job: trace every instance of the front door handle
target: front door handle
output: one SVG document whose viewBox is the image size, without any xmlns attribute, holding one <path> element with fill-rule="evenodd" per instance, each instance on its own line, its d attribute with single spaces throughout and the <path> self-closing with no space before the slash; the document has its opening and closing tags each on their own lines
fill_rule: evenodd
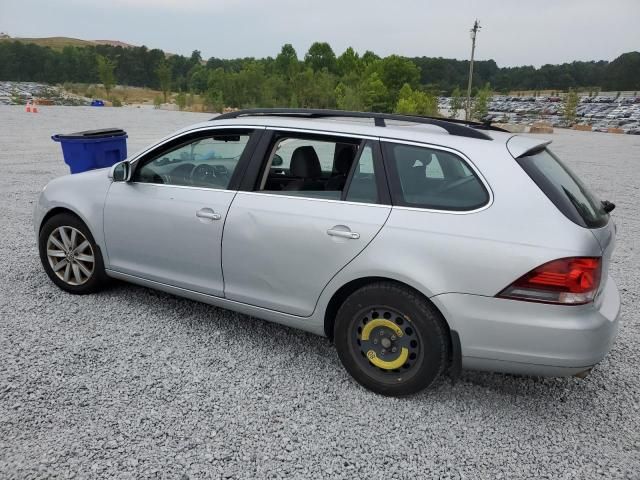
<svg viewBox="0 0 640 480">
<path fill-rule="evenodd" d="M 342 238 L 353 239 L 359 239 L 361 234 L 352 231 L 348 227 L 340 226 L 335 226 L 327 231 L 328 235 Z"/>
<path fill-rule="evenodd" d="M 196 212 L 196 217 L 205 219 L 214 220 L 219 220 L 221 219 L 221 215 L 217 213 L 215 213 L 212 209 L 208 208 L 204 208 L 199 210 Z"/>
</svg>

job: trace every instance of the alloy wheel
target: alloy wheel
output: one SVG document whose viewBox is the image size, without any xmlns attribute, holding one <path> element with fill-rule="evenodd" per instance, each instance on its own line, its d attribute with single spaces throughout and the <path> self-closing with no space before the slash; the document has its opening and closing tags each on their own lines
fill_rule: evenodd
<svg viewBox="0 0 640 480">
<path fill-rule="evenodd" d="M 93 274 L 95 265 L 95 258 L 93 249 L 90 242 L 80 230 L 70 226 L 60 226 L 52 231 L 47 240 L 46 253 L 49 264 L 52 270 L 59 279 L 70 285 L 77 286 L 82 285 L 88 281 Z"/>
</svg>

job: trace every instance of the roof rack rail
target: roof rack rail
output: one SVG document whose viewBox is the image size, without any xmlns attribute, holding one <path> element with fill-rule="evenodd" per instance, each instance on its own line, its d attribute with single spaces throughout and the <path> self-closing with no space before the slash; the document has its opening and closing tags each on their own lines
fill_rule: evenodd
<svg viewBox="0 0 640 480">
<path fill-rule="evenodd" d="M 257 108 L 255 109 L 248 109 L 225 113 L 211 119 L 214 120 L 223 120 L 254 116 L 285 116 L 315 118 L 337 117 L 346 118 L 362 118 L 373 119 L 376 126 L 381 127 L 386 127 L 385 120 L 390 120 L 432 125 L 441 127 L 451 135 L 487 140 L 493 140 L 490 136 L 478 130 L 507 131 L 493 126 L 488 123 L 471 122 L 462 120 L 412 115 L 393 114 L 369 112 L 364 112 L 324 109 L 268 108 Z"/>
</svg>

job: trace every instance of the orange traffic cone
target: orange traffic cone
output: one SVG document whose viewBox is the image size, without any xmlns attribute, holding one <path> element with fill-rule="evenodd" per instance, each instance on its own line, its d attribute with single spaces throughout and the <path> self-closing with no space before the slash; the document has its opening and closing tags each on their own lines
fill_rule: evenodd
<svg viewBox="0 0 640 480">
<path fill-rule="evenodd" d="M 26 107 L 26 112 L 29 113 L 31 112 L 31 103 L 29 102 L 27 102 Z"/>
<path fill-rule="evenodd" d="M 35 101 L 32 106 L 32 113 L 38 113 L 37 103 L 36 105 Z"/>
</svg>

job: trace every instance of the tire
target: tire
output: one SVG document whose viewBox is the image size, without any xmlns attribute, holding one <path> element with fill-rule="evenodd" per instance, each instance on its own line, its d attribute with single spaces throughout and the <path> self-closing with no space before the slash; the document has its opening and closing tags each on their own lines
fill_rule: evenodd
<svg viewBox="0 0 640 480">
<path fill-rule="evenodd" d="M 63 290 L 73 294 L 87 294 L 99 291 L 107 282 L 103 261 L 100 250 L 87 226 L 75 215 L 68 213 L 62 213 L 53 216 L 47 220 L 41 229 L 39 237 L 39 252 L 41 261 L 45 271 L 54 284 Z"/>
<path fill-rule="evenodd" d="M 357 382 L 371 391 L 388 396 L 399 396 L 410 395 L 428 387 L 440 376 L 448 364 L 450 343 L 447 326 L 441 314 L 420 294 L 404 286 L 390 282 L 378 282 L 361 288 L 350 295 L 339 308 L 335 321 L 334 340 L 339 358 L 345 368 Z"/>
</svg>

